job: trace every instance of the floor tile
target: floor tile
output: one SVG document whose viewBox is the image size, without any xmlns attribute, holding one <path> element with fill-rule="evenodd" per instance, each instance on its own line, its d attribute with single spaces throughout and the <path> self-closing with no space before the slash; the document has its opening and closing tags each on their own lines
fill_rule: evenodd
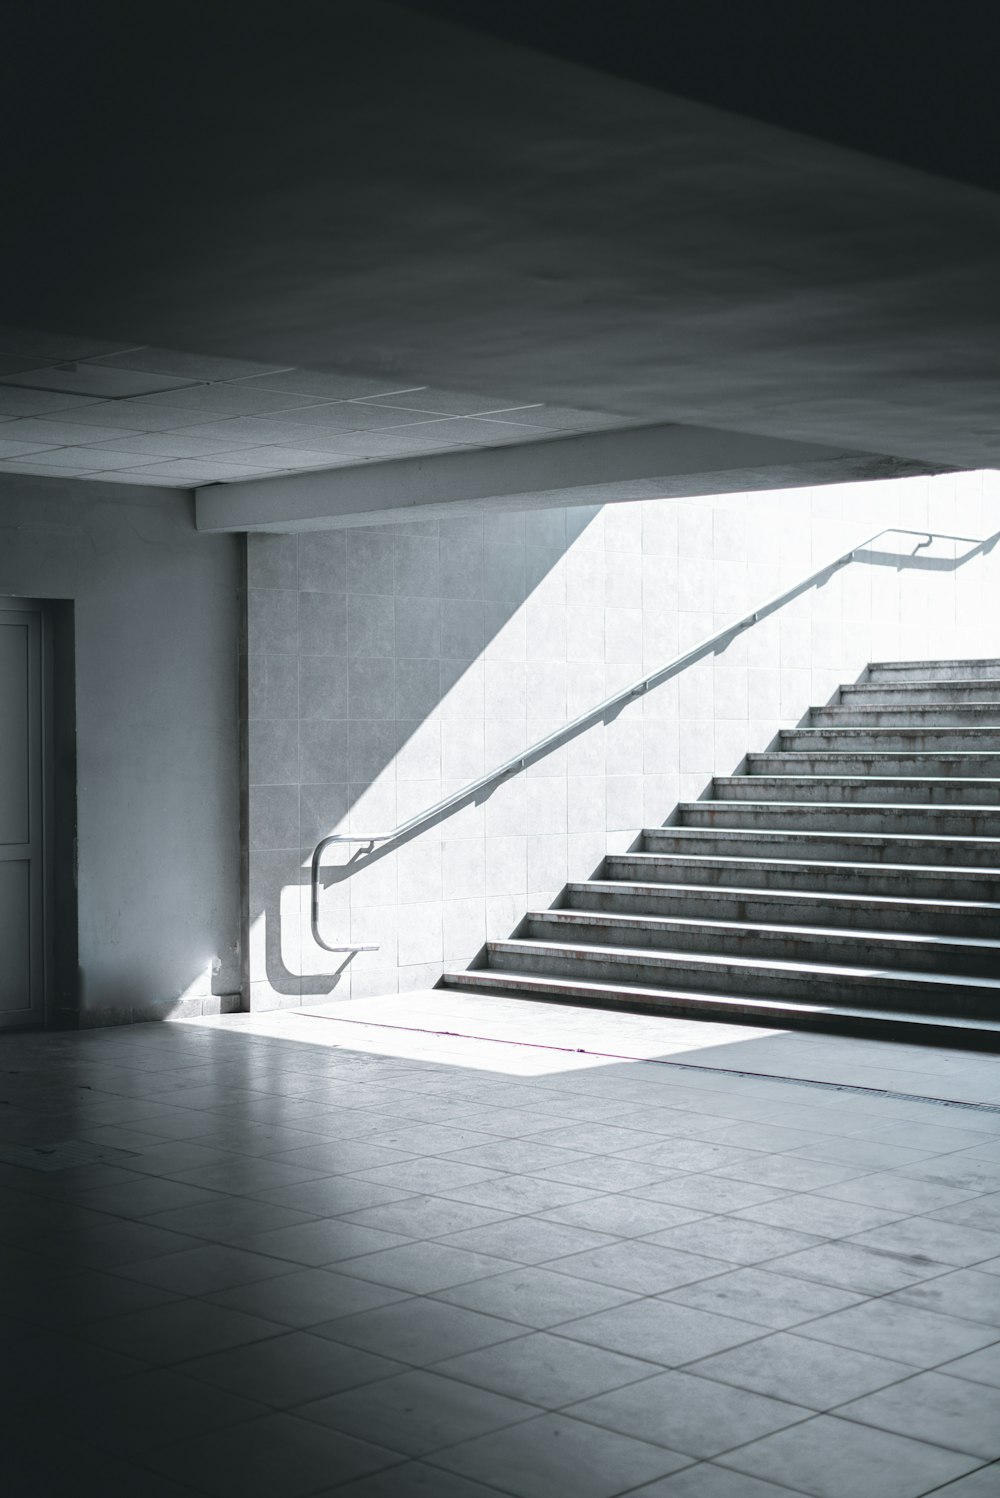
<svg viewBox="0 0 1000 1498">
<path fill-rule="evenodd" d="M 890 1352 L 893 1358 L 923 1369 L 935 1367 L 940 1363 L 986 1346 L 1000 1338 L 1000 1331 L 986 1324 L 926 1310 L 894 1298 L 877 1298 L 814 1320 L 798 1329 L 803 1336 L 880 1355 Z"/>
<path fill-rule="evenodd" d="M 1000 1421 L 996 1391 L 990 1387 L 977 1385 L 936 1372 L 916 1374 L 905 1382 L 844 1405 L 837 1410 L 839 1416 L 985 1459 L 1000 1459 Z"/>
<path fill-rule="evenodd" d="M 560 1335 L 625 1353 L 667 1367 L 676 1367 L 758 1338 L 761 1334 L 761 1328 L 731 1318 L 661 1300 L 634 1300 L 625 1305 L 562 1324 L 559 1328 Z"/>
<path fill-rule="evenodd" d="M 898 1220 L 900 1213 L 860 1203 L 838 1200 L 828 1196 L 814 1193 L 796 1193 L 781 1198 L 739 1209 L 734 1214 L 741 1218 L 782 1228 L 789 1228 L 823 1237 L 838 1238 L 859 1234 Z"/>
<path fill-rule="evenodd" d="M 925 1283 L 910 1285 L 893 1297 L 902 1302 L 945 1314 L 1000 1327 L 1000 1281 L 995 1275 L 987 1275 L 972 1268 L 939 1275 Z"/>
<path fill-rule="evenodd" d="M 74 1392 L 70 1431 L 85 1442 L 119 1453 L 140 1456 L 151 1447 L 162 1442 L 165 1430 L 183 1430 L 186 1437 L 260 1418 L 268 1412 L 265 1405 L 248 1396 L 222 1391 L 208 1392 L 205 1385 L 183 1371 L 152 1370 L 101 1388 L 83 1387 Z M 64 1416 L 59 1421 L 60 1430 L 66 1429 Z"/>
<path fill-rule="evenodd" d="M 620 1194 L 605 1194 L 565 1206 L 553 1208 L 543 1213 L 544 1219 L 619 1237 L 640 1237 L 699 1219 L 703 1216 L 701 1212 L 669 1203 L 643 1200 L 635 1196 Z"/>
<path fill-rule="evenodd" d="M 316 1498 L 363 1498 L 496 1498 L 497 1490 L 495 1486 L 485 1486 L 419 1461 L 409 1461 L 404 1464 L 339 1487 Z"/>
<path fill-rule="evenodd" d="M 592 1156 L 571 1164 L 552 1166 L 538 1172 L 543 1178 L 567 1184 L 589 1187 L 595 1192 L 607 1192 L 647 1186 L 675 1172 L 667 1167 L 651 1166 L 623 1160 L 618 1157 L 610 1158 Z"/>
<path fill-rule="evenodd" d="M 116 1273 L 104 1274 L 94 1271 L 86 1271 L 64 1278 L 43 1275 L 29 1283 L 15 1280 L 7 1286 L 0 1283 L 0 1310 L 15 1319 L 38 1327 L 71 1328 L 112 1316 L 167 1303 L 177 1298 L 172 1291 L 133 1280 Z"/>
<path fill-rule="evenodd" d="M 976 1382 L 992 1385 L 1000 1390 L 1000 1341 L 995 1341 L 985 1348 L 950 1362 L 942 1364 L 937 1371 Z"/>
<path fill-rule="evenodd" d="M 969 1199 L 974 1193 L 958 1188 L 927 1182 L 904 1175 L 887 1172 L 877 1172 L 820 1187 L 819 1194 L 836 1199 L 870 1205 L 905 1214 L 925 1213 Z"/>
<path fill-rule="evenodd" d="M 305 1214 L 249 1198 L 220 1196 L 213 1202 L 161 1212 L 146 1219 L 146 1226 L 217 1242 L 234 1243 L 268 1232 L 313 1220 Z"/>
<path fill-rule="evenodd" d="M 972 1469 L 977 1459 L 831 1417 L 819 1417 L 741 1448 L 718 1459 L 721 1464 L 758 1477 L 767 1478 L 815 1498 L 838 1498 L 863 1493 L 866 1498 L 917 1498 Z"/>
<path fill-rule="evenodd" d="M 436 1371 L 552 1410 L 619 1386 L 649 1377 L 657 1371 L 653 1365 L 594 1345 L 587 1345 L 546 1332 L 535 1332 L 440 1362 Z"/>
<path fill-rule="evenodd" d="M 432 1463 L 477 1480 L 502 1484 L 502 1490 L 519 1498 L 610 1498 L 689 1463 L 689 1458 L 561 1416 L 541 1417 L 451 1448 L 434 1456 Z"/>
<path fill-rule="evenodd" d="M 436 1299 L 541 1329 L 579 1318 L 635 1299 L 634 1293 L 591 1281 L 582 1280 L 544 1268 L 520 1266 L 506 1273 L 436 1292 Z"/>
<path fill-rule="evenodd" d="M 302 1416 L 375 1444 L 381 1443 L 409 1456 L 422 1456 L 536 1416 L 539 1411 L 530 1404 L 427 1371 L 411 1370 L 361 1389 L 345 1392 L 305 1405 L 297 1412 Z"/>
<path fill-rule="evenodd" d="M 667 1229 L 648 1236 L 645 1241 L 671 1248 L 746 1265 L 758 1263 L 816 1245 L 820 1240 L 814 1236 L 792 1230 L 730 1217 L 717 1216 Z"/>
<path fill-rule="evenodd" d="M 775 1330 L 783 1330 L 859 1303 L 860 1296 L 838 1288 L 752 1267 L 734 1270 L 667 1292 L 664 1298 L 673 1302 L 714 1312 Z"/>
<path fill-rule="evenodd" d="M 652 1295 L 723 1272 L 729 1267 L 725 1262 L 665 1247 L 643 1240 L 633 1239 L 551 1260 L 548 1267 L 559 1272 L 607 1284 L 639 1294 Z"/>
<path fill-rule="evenodd" d="M 614 1236 L 579 1227 L 545 1221 L 535 1217 L 525 1216 L 461 1231 L 450 1235 L 442 1241 L 452 1246 L 493 1255 L 520 1263 L 535 1264 L 562 1258 L 568 1255 L 602 1247 L 618 1242 Z"/>
<path fill-rule="evenodd" d="M 123 1276 L 184 1295 L 199 1296 L 264 1279 L 293 1272 L 296 1266 L 287 1260 L 273 1259 L 234 1247 L 212 1244 L 200 1244 L 194 1248 L 120 1267 L 118 1273 Z"/>
<path fill-rule="evenodd" d="M 791 1192 L 817 1189 L 853 1178 L 865 1173 L 865 1166 L 812 1161 L 798 1157 L 778 1154 L 774 1155 L 761 1155 L 756 1159 L 723 1167 L 718 1174 L 732 1179 L 774 1187 Z"/>
<path fill-rule="evenodd" d="M 789 1498 L 793 1491 L 785 1486 L 779 1488 L 773 1484 L 705 1462 L 700 1462 L 678 1473 L 632 1491 L 627 1498 Z"/>
<path fill-rule="evenodd" d="M 589 1200 L 599 1193 L 599 1189 L 567 1184 L 559 1181 L 515 1174 L 505 1176 L 493 1171 L 487 1179 L 484 1172 L 477 1181 L 442 1190 L 441 1195 L 448 1198 L 513 1214 L 540 1212 L 569 1203 Z"/>
<path fill-rule="evenodd" d="M 303 1498 L 330 1484 L 331 1478 L 340 1483 L 399 1462 L 399 1454 L 288 1414 L 274 1414 L 238 1426 L 164 1446 L 147 1454 L 146 1461 L 156 1470 L 193 1486 L 214 1498 Z"/>
<path fill-rule="evenodd" d="M 891 1252 L 917 1256 L 948 1265 L 967 1267 L 1000 1255 L 1000 1233 L 987 1232 L 965 1224 L 955 1224 L 927 1217 L 910 1217 L 891 1224 L 853 1235 L 850 1240 L 863 1246 L 884 1249 Z"/>
<path fill-rule="evenodd" d="M 285 1409 L 404 1372 L 402 1364 L 306 1332 L 296 1331 L 177 1365 L 175 1371 L 207 1385 L 277 1409 Z M 210 1409 L 216 1396 L 207 1399 L 202 1388 L 202 1399 Z"/>
<path fill-rule="evenodd" d="M 259 1340 L 286 1330 L 278 1323 L 201 1300 L 181 1300 L 150 1309 L 112 1317 L 83 1327 L 80 1334 L 104 1347 L 160 1365 L 187 1360 L 206 1353 Z"/>
<path fill-rule="evenodd" d="M 740 1389 L 715 1385 L 706 1389 L 704 1380 L 690 1374 L 671 1371 L 567 1407 L 566 1414 L 696 1457 L 708 1458 L 813 1416 L 812 1410 Z"/>
<path fill-rule="evenodd" d="M 424 1297 L 406 1297 L 388 1305 L 329 1321 L 316 1327 L 316 1333 L 409 1364 L 422 1366 L 522 1335 L 525 1329 L 509 1320 Z"/>
<path fill-rule="evenodd" d="M 438 1238 L 504 1220 L 508 1214 L 504 1211 L 440 1197 L 413 1196 L 398 1201 L 350 1212 L 345 1220 L 362 1226 L 396 1234 L 408 1239 Z"/>
<path fill-rule="evenodd" d="M 399 1164 L 378 1166 L 352 1172 L 362 1180 L 389 1187 L 400 1187 L 412 1194 L 449 1195 L 456 1189 L 491 1180 L 502 1179 L 500 1172 L 447 1159 L 428 1158 Z"/>
<path fill-rule="evenodd" d="M 395 1149 L 351 1139 L 319 1140 L 281 1153 L 278 1157 L 282 1163 L 316 1170 L 330 1176 L 399 1164 L 419 1153 L 411 1150 Z"/>
<path fill-rule="evenodd" d="M 913 1368 L 900 1362 L 833 1345 L 808 1340 L 796 1334 L 779 1332 L 741 1347 L 737 1347 L 691 1363 L 687 1371 L 821 1411 L 911 1376 Z"/>
<path fill-rule="evenodd" d="M 825 1244 L 778 1257 L 771 1261 L 771 1267 L 783 1274 L 820 1281 L 864 1294 L 877 1295 L 889 1293 L 944 1273 L 950 1266 L 908 1255 L 842 1241 Z"/>
<path fill-rule="evenodd" d="M 965 1477 L 934 1490 L 934 1498 L 995 1498 L 1000 1489 L 1000 1466 L 991 1464 L 980 1468 Z"/>
<path fill-rule="evenodd" d="M 307 1267 L 279 1277 L 261 1280 L 216 1293 L 211 1298 L 212 1303 L 280 1323 L 285 1327 L 307 1327 L 347 1313 L 382 1305 L 401 1298 L 402 1293 L 333 1271 Z"/>
<path fill-rule="evenodd" d="M 398 1187 L 380 1185 L 352 1176 L 341 1176 L 316 1178 L 294 1185 L 264 1190 L 256 1193 L 260 1200 L 322 1218 L 339 1216 L 366 1208 L 407 1199 L 410 1193 Z"/>
<path fill-rule="evenodd" d="M 723 1175 L 704 1174 L 678 1175 L 656 1184 L 634 1190 L 631 1194 L 642 1199 L 672 1203 L 706 1213 L 733 1212 L 756 1203 L 780 1200 L 786 1194 L 780 1189 L 772 1186 L 730 1179 Z"/>
<path fill-rule="evenodd" d="M 435 1243 L 425 1242 L 404 1245 L 349 1260 L 342 1267 L 344 1272 L 415 1294 L 425 1294 L 502 1272 L 515 1266 L 509 1261 Z"/>
<path fill-rule="evenodd" d="M 337 1219 L 322 1219 L 303 1222 L 265 1232 L 249 1234 L 241 1239 L 242 1245 L 251 1251 L 267 1256 L 289 1260 L 295 1263 L 317 1267 L 400 1246 L 408 1241 L 405 1237 Z"/>
</svg>

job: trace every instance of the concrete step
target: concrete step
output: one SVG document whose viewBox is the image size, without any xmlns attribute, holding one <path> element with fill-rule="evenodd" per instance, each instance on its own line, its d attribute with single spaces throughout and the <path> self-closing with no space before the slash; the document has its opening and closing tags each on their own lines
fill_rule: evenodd
<svg viewBox="0 0 1000 1498">
<path fill-rule="evenodd" d="M 970 678 L 958 681 L 943 681 L 867 682 L 841 685 L 839 695 L 840 703 L 847 705 L 909 705 L 989 702 L 995 700 L 1000 690 L 1000 681 L 993 678 Z"/>
<path fill-rule="evenodd" d="M 918 835 L 943 839 L 1000 838 L 1000 806 L 973 806 L 895 802 L 779 801 L 762 798 L 758 800 L 730 799 L 680 803 L 676 815 L 680 826 L 760 830 L 832 831 L 870 833 L 883 837 L 894 835 Z"/>
<path fill-rule="evenodd" d="M 732 803 L 720 807 L 720 803 L 687 803 L 692 809 L 716 808 L 729 816 L 729 824 L 713 825 L 709 818 L 698 824 L 644 830 L 644 852 L 672 854 L 695 853 L 710 856 L 753 856 L 758 858 L 832 861 L 882 865 L 913 864 L 988 870 L 1000 878 L 1000 836 L 954 836 L 899 832 L 887 834 L 876 829 L 857 828 L 852 823 L 862 808 L 834 808 L 840 815 L 828 829 L 806 829 L 789 817 L 787 826 L 757 826 L 749 810 Z M 808 808 L 793 808 L 803 814 Z"/>
<path fill-rule="evenodd" d="M 565 910 L 791 926 L 831 927 L 850 932 L 868 931 L 946 935 L 990 941 L 1000 949 L 1000 901 L 922 898 L 898 888 L 894 895 L 870 891 L 833 893 L 813 888 L 795 889 L 783 888 L 751 889 L 719 884 L 645 883 L 634 880 L 611 879 L 570 882 L 563 892 L 561 908 Z"/>
<path fill-rule="evenodd" d="M 911 680 L 944 680 L 948 681 L 995 677 L 1000 679 L 1000 658 L 982 658 L 978 659 L 915 661 L 874 662 L 868 665 L 866 677 L 871 682 L 887 682 Z"/>
<path fill-rule="evenodd" d="M 581 953 L 594 948 L 637 948 L 751 958 L 763 962 L 821 963 L 899 969 L 923 973 L 970 974 L 1000 980 L 1000 942 L 976 938 L 908 932 L 788 924 L 570 909 L 529 912 L 517 935 L 548 943 L 565 943 Z"/>
<path fill-rule="evenodd" d="M 810 709 L 805 726 L 822 727 L 911 727 L 930 726 L 957 727 L 962 726 L 995 728 L 1000 722 L 1000 692 L 996 692 L 994 700 L 970 703 L 938 704 L 919 703 L 884 705 L 842 704 L 836 703 Z"/>
<path fill-rule="evenodd" d="M 855 777 L 870 776 L 915 779 L 957 777 L 961 779 L 992 779 L 1000 786 L 1000 743 L 995 750 L 894 750 L 852 747 L 816 748 L 801 750 L 786 748 L 747 755 L 745 774 L 750 775 L 790 775 Z"/>
<path fill-rule="evenodd" d="M 970 975 L 919 972 L 887 967 L 842 965 L 664 949 L 652 951 L 632 947 L 580 946 L 522 938 L 487 943 L 486 962 L 490 969 L 592 980 L 633 983 L 691 991 L 707 990 L 781 998 L 802 1004 L 817 1003 L 833 1007 L 843 1004 L 918 1012 L 933 1012 L 1000 1021 L 1000 979 Z"/>
<path fill-rule="evenodd" d="M 685 885 L 709 890 L 774 891 L 779 894 L 791 892 L 833 896 L 883 896 L 897 901 L 962 902 L 1000 905 L 1000 869 L 910 863 L 858 862 L 852 858 L 840 860 L 819 858 L 758 856 L 742 851 L 730 854 L 645 852 L 608 854 L 603 877 L 610 883 L 636 884 L 644 888 Z M 712 849 L 721 846 L 721 833 L 717 839 L 695 835 Z M 680 841 L 682 850 L 695 845 Z M 742 850 L 745 845 L 737 840 L 736 847 Z M 680 834 L 683 829 L 667 829 Z"/>
<path fill-rule="evenodd" d="M 843 1031 L 898 1041 L 1000 1049 L 1000 1022 L 982 1018 L 964 1018 L 949 1012 L 893 1010 L 889 1012 L 856 1004 L 829 1006 L 819 1003 L 800 1003 L 766 996 L 715 991 L 687 991 L 640 984 L 556 977 L 541 974 L 484 968 L 466 972 L 446 972 L 441 980 L 444 987 L 576 1005 L 647 1012 L 717 1023 L 743 1023 L 770 1028 L 800 1028 Z"/>
<path fill-rule="evenodd" d="M 884 727 L 810 726 L 781 730 L 778 735 L 778 752 L 805 753 L 889 753 L 900 752 L 904 754 L 981 753 L 991 754 L 1000 759 L 1000 723 L 988 726 L 897 725 Z"/>
<path fill-rule="evenodd" d="M 713 798 L 718 801 L 768 801 L 807 803 L 918 805 L 932 807 L 954 807 L 973 812 L 978 807 L 1000 809 L 1000 780 L 984 777 L 933 776 L 879 775 L 798 774 L 751 774 L 713 777 Z"/>
</svg>

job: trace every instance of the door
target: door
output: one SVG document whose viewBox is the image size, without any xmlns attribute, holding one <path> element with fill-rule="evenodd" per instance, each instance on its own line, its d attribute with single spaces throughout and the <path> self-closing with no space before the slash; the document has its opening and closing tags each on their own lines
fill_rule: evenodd
<svg viewBox="0 0 1000 1498">
<path fill-rule="evenodd" d="M 45 762 L 43 696 L 43 617 L 39 607 L 0 598 L 0 1028 L 44 1023 L 45 1013 Z"/>
</svg>

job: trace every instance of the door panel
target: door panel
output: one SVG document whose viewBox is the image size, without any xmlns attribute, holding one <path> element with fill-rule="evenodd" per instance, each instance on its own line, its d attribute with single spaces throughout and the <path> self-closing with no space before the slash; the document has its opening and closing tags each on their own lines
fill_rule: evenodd
<svg viewBox="0 0 1000 1498">
<path fill-rule="evenodd" d="M 43 1023 L 45 991 L 44 871 L 44 796 L 45 774 L 43 741 L 42 620 L 40 609 L 11 602 L 0 610 L 0 1027 Z"/>
<path fill-rule="evenodd" d="M 25 1023 L 31 1021 L 31 870 L 29 860 L 15 862 L 9 861 L 0 863 L 0 1019 Z"/>
<path fill-rule="evenodd" d="M 17 622 L 6 623 L 12 617 L 9 610 L 0 615 L 5 622 L 0 625 L 0 845 L 24 845 L 30 841 L 30 794 L 29 771 L 30 718 L 29 689 L 29 656 L 31 615 L 13 616 Z"/>
</svg>

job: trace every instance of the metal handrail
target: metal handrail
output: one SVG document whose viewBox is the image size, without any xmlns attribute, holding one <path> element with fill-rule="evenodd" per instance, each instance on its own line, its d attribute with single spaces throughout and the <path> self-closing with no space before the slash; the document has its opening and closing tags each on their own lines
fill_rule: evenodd
<svg viewBox="0 0 1000 1498">
<path fill-rule="evenodd" d="M 754 611 L 699 642 L 664 665 L 576 716 L 520 753 L 385 834 L 333 834 L 321 840 L 314 849 L 311 862 L 311 928 L 314 941 L 328 952 L 349 953 L 378 950 L 378 944 L 329 945 L 319 931 L 320 869 L 325 850 L 335 844 L 360 845 L 369 851 L 377 845 L 400 840 L 462 805 L 506 777 L 521 770 L 586 727 L 668 679 L 705 654 L 782 607 L 811 586 L 856 559 L 857 555 L 885 535 L 918 536 L 924 538 L 915 551 L 923 549 L 937 539 L 984 545 L 984 539 L 888 526 L 758 607 Z"/>
</svg>

